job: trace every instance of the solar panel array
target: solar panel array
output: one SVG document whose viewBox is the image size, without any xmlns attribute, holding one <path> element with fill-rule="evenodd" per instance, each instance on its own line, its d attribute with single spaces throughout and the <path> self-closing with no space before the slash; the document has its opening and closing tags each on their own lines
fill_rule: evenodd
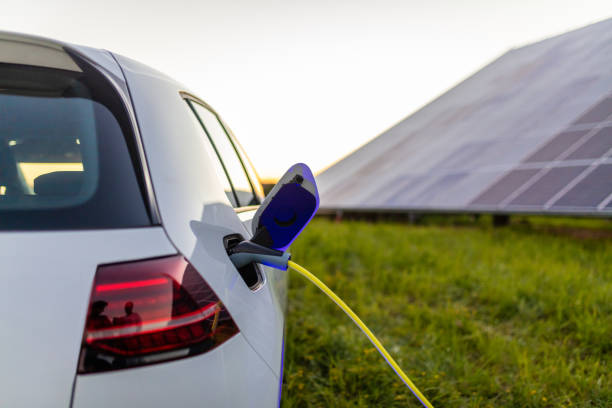
<svg viewBox="0 0 612 408">
<path fill-rule="evenodd" d="M 541 210 L 550 210 L 554 212 L 570 212 L 589 213 L 612 210 L 612 97 L 608 97 L 593 107 L 566 129 L 537 149 L 512 170 L 502 176 L 467 206 L 477 209 L 537 212 Z"/>
<path fill-rule="evenodd" d="M 612 216 L 612 18 L 590 26 L 508 52 L 446 93 L 402 121 L 317 176 L 323 209 L 366 211 L 470 211 L 544 213 L 564 213 Z"/>
</svg>

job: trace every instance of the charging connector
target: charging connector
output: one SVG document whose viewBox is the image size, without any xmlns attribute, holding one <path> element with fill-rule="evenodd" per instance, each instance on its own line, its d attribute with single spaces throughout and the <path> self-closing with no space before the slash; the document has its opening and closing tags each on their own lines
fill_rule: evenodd
<svg viewBox="0 0 612 408">
<path fill-rule="evenodd" d="M 251 241 L 243 241 L 228 250 L 228 254 L 233 264 L 239 269 L 251 263 L 259 263 L 279 269 L 283 270 L 287 270 L 289 261 L 291 257 L 290 253 L 286 251 L 284 252 L 262 246 Z"/>
</svg>

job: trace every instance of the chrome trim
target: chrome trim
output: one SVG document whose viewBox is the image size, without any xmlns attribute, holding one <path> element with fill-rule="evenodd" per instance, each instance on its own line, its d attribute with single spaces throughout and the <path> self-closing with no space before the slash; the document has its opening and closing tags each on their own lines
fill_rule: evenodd
<svg viewBox="0 0 612 408">
<path fill-rule="evenodd" d="M 219 115 L 209 104 L 205 102 L 201 99 L 194 95 L 186 91 L 179 91 L 179 95 L 184 99 L 191 100 L 200 104 L 213 113 L 214 115 L 219 116 Z"/>
<path fill-rule="evenodd" d="M 260 265 L 258 264 L 254 264 L 254 268 L 256 269 L 257 274 L 259 278 L 257 283 L 249 287 L 249 289 L 253 292 L 257 292 L 263 288 L 266 285 L 267 281 L 267 275 L 261 269 Z"/>
</svg>

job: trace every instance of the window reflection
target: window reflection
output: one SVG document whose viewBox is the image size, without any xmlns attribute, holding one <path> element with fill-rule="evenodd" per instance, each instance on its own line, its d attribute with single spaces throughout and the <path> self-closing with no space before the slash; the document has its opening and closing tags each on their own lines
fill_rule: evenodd
<svg viewBox="0 0 612 408">
<path fill-rule="evenodd" d="M 108 305 L 108 302 L 102 300 L 98 300 L 92 304 L 90 314 L 88 318 L 87 329 L 92 330 L 106 328 L 112 326 L 111 321 L 107 315 L 103 314 L 105 310 Z"/>
<path fill-rule="evenodd" d="M 131 301 L 127 301 L 124 306 L 125 315 L 120 317 L 113 318 L 113 325 L 118 326 L 133 325 L 131 326 L 141 325 L 142 320 L 139 314 L 133 311 L 134 307 L 134 303 Z"/>
<path fill-rule="evenodd" d="M 131 300 L 124 303 L 124 315 L 115 316 L 111 319 L 107 314 L 106 309 L 108 305 L 108 302 L 104 300 L 97 300 L 92 304 L 89 316 L 88 315 L 87 328 L 89 330 L 96 330 L 114 327 L 131 326 L 136 327 L 142 325 L 142 319 L 140 315 L 134 311 L 134 304 Z"/>
</svg>

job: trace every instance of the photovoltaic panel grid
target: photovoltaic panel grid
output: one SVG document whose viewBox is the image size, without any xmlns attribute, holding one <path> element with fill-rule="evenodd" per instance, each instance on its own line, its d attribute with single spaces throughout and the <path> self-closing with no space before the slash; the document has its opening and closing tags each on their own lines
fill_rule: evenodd
<svg viewBox="0 0 612 408">
<path fill-rule="evenodd" d="M 508 52 L 449 91 L 317 176 L 320 189 L 322 208 L 363 211 L 453 211 L 514 213 L 559 213 L 612 216 L 612 18 L 590 26 Z"/>
<path fill-rule="evenodd" d="M 556 210 L 560 212 L 594 212 L 612 209 L 612 98 L 606 98 L 580 117 L 576 122 L 539 148 L 513 169 L 503 176 L 472 201 L 469 206 L 493 210 Z"/>
</svg>

